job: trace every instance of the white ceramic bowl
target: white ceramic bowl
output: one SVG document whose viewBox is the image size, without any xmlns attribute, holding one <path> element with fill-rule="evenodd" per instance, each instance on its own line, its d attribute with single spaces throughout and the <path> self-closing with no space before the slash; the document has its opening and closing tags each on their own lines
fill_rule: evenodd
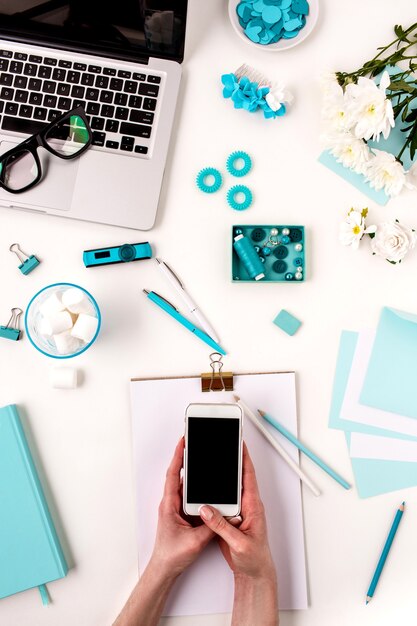
<svg viewBox="0 0 417 626">
<path fill-rule="evenodd" d="M 297 36 L 291 39 L 281 39 L 275 43 L 267 45 L 263 45 L 259 43 L 252 42 L 246 35 L 240 25 L 236 9 L 241 0 L 229 0 L 228 9 L 229 17 L 234 30 L 241 39 L 251 46 L 268 51 L 280 51 L 289 49 L 299 44 L 306 39 L 313 30 L 317 22 L 319 13 L 319 0 L 308 0 L 309 4 L 309 13 L 306 17 L 306 23 Z"/>
</svg>

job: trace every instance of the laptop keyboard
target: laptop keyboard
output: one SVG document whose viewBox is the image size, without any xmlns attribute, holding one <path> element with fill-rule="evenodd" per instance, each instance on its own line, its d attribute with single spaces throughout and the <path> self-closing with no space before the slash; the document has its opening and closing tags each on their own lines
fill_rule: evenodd
<svg viewBox="0 0 417 626">
<path fill-rule="evenodd" d="M 106 65 L 94 65 L 61 59 L 4 50 L 0 50 L 0 128 L 6 131 L 28 134 L 38 133 L 45 125 L 76 106 L 82 106 L 86 113 L 93 132 L 93 145 L 114 152 L 129 152 L 143 156 L 148 154 L 161 82 L 161 76 L 144 71 L 134 72 L 116 69 Z"/>
</svg>

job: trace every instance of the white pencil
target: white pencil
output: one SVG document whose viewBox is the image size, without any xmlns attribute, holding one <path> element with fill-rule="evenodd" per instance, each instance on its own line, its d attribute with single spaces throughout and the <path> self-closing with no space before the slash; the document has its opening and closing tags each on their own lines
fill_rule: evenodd
<svg viewBox="0 0 417 626">
<path fill-rule="evenodd" d="M 297 464 L 279 443 L 269 432 L 256 416 L 240 397 L 234 394 L 234 398 L 246 415 L 254 424 L 293 471 L 297 474 L 301 481 L 305 483 L 308 486 L 315 496 L 319 496 L 321 493 L 314 483 L 310 480 Z"/>
</svg>

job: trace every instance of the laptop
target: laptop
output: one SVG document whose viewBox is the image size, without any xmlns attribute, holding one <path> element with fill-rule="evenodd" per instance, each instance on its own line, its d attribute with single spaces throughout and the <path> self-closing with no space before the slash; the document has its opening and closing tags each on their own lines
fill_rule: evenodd
<svg viewBox="0 0 417 626">
<path fill-rule="evenodd" d="M 99 0 L 0 0 L 0 155 L 75 106 L 83 106 L 93 131 L 92 146 L 78 158 L 66 161 L 55 157 L 43 149 L 39 150 L 44 176 L 39 184 L 23 193 L 12 194 L 0 188 L 0 206 L 142 230 L 151 229 L 155 220 L 181 77 L 186 25 L 187 0 L 118 0 L 114 2 Z"/>
</svg>

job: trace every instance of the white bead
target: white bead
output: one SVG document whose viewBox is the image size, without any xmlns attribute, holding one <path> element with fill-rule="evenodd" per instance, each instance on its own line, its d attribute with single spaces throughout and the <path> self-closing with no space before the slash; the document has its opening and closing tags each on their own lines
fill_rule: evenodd
<svg viewBox="0 0 417 626">
<path fill-rule="evenodd" d="M 65 309 L 65 305 L 63 304 L 59 295 L 57 292 L 53 292 L 39 307 L 39 311 L 43 316 L 47 316 L 52 315 Z"/>
<path fill-rule="evenodd" d="M 301 273 L 303 272 L 303 268 L 302 266 L 298 266 L 296 269 L 296 272 Z"/>
<path fill-rule="evenodd" d="M 283 228 L 282 231 L 282 235 L 287 236 L 290 234 L 290 230 L 287 228 Z"/>
<path fill-rule="evenodd" d="M 73 327 L 73 321 L 71 316 L 69 312 L 65 310 L 66 311 L 61 311 L 49 316 L 44 318 L 43 321 L 42 327 L 44 331 L 47 336 L 53 335 L 57 335 L 66 331 Z"/>
<path fill-rule="evenodd" d="M 301 243 L 297 243 L 294 248 L 295 250 L 295 251 L 299 252 L 302 251 L 303 247 Z"/>
<path fill-rule="evenodd" d="M 71 335 L 71 331 L 67 331 L 59 334 L 54 335 L 53 338 L 56 348 L 59 354 L 64 355 L 72 354 L 79 351 L 83 345 L 81 341 Z"/>
<path fill-rule="evenodd" d="M 295 279 L 298 280 L 302 280 L 303 276 L 301 273 L 296 273 L 295 275 Z"/>
<path fill-rule="evenodd" d="M 74 326 L 71 331 L 72 336 L 80 339 L 86 343 L 89 343 L 93 338 L 97 330 L 98 324 L 98 319 L 95 317 L 81 313 L 78 317 L 76 322 Z"/>
<path fill-rule="evenodd" d="M 276 237 L 278 234 L 278 229 L 274 228 L 272 228 L 270 232 L 270 234 L 272 237 Z"/>
<path fill-rule="evenodd" d="M 85 293 L 81 290 L 75 287 L 67 289 L 63 292 L 62 297 L 62 302 L 67 309 L 72 313 L 79 314 L 79 313 L 94 314 L 94 307 L 88 299 Z"/>
<path fill-rule="evenodd" d="M 69 367 L 55 367 L 50 370 L 49 377 L 49 381 L 52 387 L 56 388 L 67 389 L 77 388 L 78 376 L 77 369 Z"/>
</svg>

